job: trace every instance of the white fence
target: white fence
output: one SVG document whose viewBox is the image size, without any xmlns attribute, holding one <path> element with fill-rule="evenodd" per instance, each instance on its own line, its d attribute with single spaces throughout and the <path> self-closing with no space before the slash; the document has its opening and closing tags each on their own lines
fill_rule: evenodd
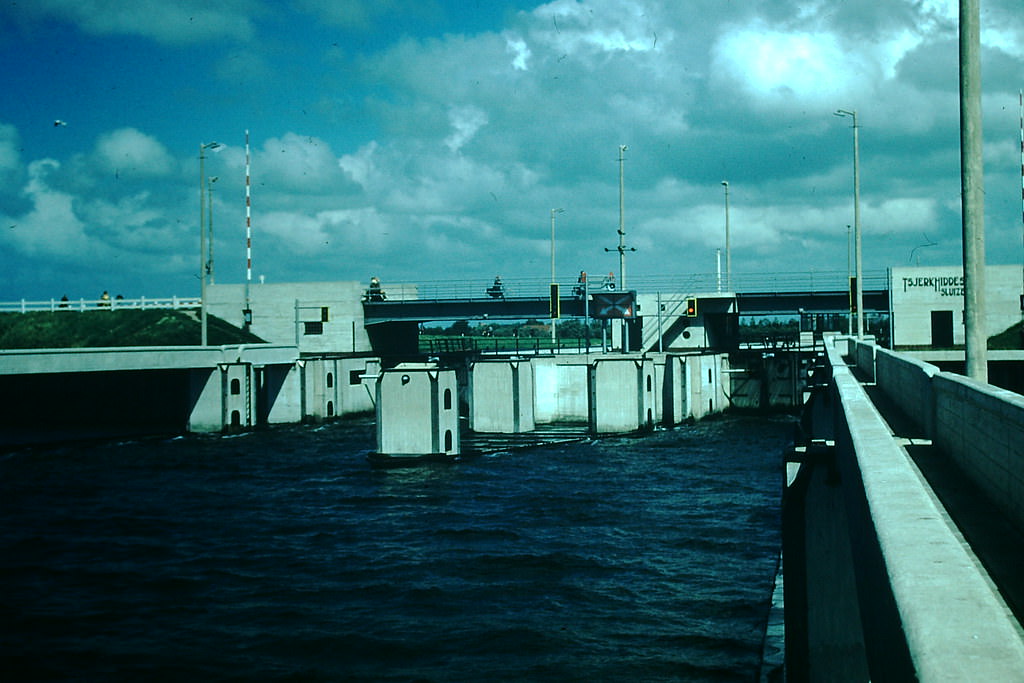
<svg viewBox="0 0 1024 683">
<path fill-rule="evenodd" d="M 149 298 L 143 297 L 136 299 L 115 298 L 111 299 L 80 299 L 76 300 L 54 299 L 39 301 L 20 300 L 12 302 L 0 302 L 0 312 L 11 312 L 24 313 L 32 311 L 50 311 L 54 312 L 65 311 L 85 311 L 127 309 L 184 309 L 201 307 L 201 299 L 196 297 Z"/>
</svg>

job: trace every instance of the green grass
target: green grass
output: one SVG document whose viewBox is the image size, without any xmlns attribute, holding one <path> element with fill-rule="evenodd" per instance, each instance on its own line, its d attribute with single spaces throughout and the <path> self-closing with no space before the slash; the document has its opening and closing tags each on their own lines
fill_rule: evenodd
<svg viewBox="0 0 1024 683">
<path fill-rule="evenodd" d="M 135 346 L 174 346 L 197 345 L 201 344 L 201 328 L 199 311 L 195 309 L 183 310 L 155 309 L 122 309 L 81 311 L 69 310 L 0 314 L 0 349 L 120 347 Z M 208 344 L 213 345 L 262 342 L 259 338 L 213 316 L 208 316 Z"/>
<path fill-rule="evenodd" d="M 989 338 L 988 343 L 988 348 L 994 350 L 1018 350 L 1024 348 L 1024 330 L 1022 330 L 1022 325 L 1019 323 L 1014 325 L 1002 332 Z"/>
</svg>

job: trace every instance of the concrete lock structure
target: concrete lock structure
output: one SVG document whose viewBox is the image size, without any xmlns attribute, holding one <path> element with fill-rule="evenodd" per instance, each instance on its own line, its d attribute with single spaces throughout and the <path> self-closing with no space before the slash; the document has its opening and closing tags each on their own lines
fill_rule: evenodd
<svg viewBox="0 0 1024 683">
<path fill-rule="evenodd" d="M 457 377 L 455 370 L 443 369 L 432 363 L 402 363 L 380 374 L 376 384 L 376 419 L 378 454 L 380 458 L 453 457 L 460 454 Z"/>
<path fill-rule="evenodd" d="M 315 422 L 343 415 L 373 412 L 375 405 L 375 387 L 381 364 L 379 359 L 370 357 L 348 357 L 344 358 L 315 358 L 298 361 L 302 372 L 303 399 L 302 418 Z"/>
<path fill-rule="evenodd" d="M 652 427 L 654 422 L 655 398 L 654 363 L 650 358 L 624 358 L 597 359 L 590 368 L 589 381 L 591 431 L 596 434 L 629 432 Z"/>
<path fill-rule="evenodd" d="M 534 376 L 535 420 L 537 424 L 546 424 L 562 422 L 588 422 L 590 413 L 588 389 L 590 364 L 595 356 L 585 355 L 576 356 L 569 355 L 534 358 L 531 362 Z"/>
<path fill-rule="evenodd" d="M 535 427 L 534 408 L 534 378 L 531 363 L 527 360 L 502 360 L 498 361 L 478 361 L 471 366 L 469 377 L 469 390 L 470 428 L 477 432 L 504 433 L 519 433 L 533 431 Z"/>
</svg>

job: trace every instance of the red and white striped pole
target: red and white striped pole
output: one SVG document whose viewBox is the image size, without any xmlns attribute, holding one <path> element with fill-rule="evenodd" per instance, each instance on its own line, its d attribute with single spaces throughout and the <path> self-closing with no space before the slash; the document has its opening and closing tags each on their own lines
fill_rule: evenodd
<svg viewBox="0 0 1024 683">
<path fill-rule="evenodd" d="M 245 327 L 247 330 L 252 321 L 252 315 L 250 301 L 250 288 L 252 276 L 251 233 L 250 157 L 249 138 L 249 131 L 248 128 L 245 132 L 245 201 L 246 223 L 246 275 L 245 298 L 245 308 L 243 314 Z"/>
</svg>

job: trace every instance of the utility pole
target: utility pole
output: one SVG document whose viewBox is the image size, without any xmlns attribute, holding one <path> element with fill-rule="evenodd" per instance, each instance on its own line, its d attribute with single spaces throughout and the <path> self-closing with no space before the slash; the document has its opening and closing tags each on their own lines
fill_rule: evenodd
<svg viewBox="0 0 1024 683">
<path fill-rule="evenodd" d="M 623 292 L 627 291 L 626 282 L 625 251 L 635 251 L 635 248 L 625 246 L 624 205 L 624 152 L 628 149 L 628 145 L 619 145 L 619 212 L 618 243 L 617 250 L 619 254 L 619 289 Z M 622 338 L 622 351 L 628 351 L 628 327 L 627 322 L 624 318 L 621 322 Z M 606 247 L 605 252 L 612 251 Z"/>
<path fill-rule="evenodd" d="M 862 261 L 862 244 L 859 201 L 860 189 L 859 156 L 859 128 L 856 110 L 851 111 L 839 109 L 834 114 L 838 116 L 847 116 L 852 117 L 854 137 L 854 230 L 856 285 L 856 334 L 858 339 L 862 339 L 864 332 L 864 323 Z"/>
<path fill-rule="evenodd" d="M 961 173 L 965 325 L 966 335 L 966 376 L 981 382 L 988 382 L 987 361 L 987 333 L 985 321 L 985 256 L 984 223 L 983 144 L 981 100 L 980 45 L 980 15 L 979 0 L 960 0 L 959 7 L 960 114 L 961 142 Z"/>
</svg>

